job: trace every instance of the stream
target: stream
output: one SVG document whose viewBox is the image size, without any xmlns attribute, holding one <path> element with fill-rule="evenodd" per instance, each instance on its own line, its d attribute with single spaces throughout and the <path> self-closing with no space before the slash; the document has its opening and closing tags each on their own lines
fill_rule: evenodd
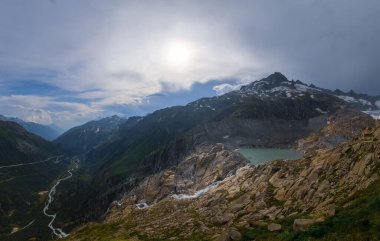
<svg viewBox="0 0 380 241">
<path fill-rule="evenodd" d="M 56 189 L 61 182 L 70 179 L 72 176 L 71 170 L 68 170 L 69 175 L 58 180 L 54 186 L 50 189 L 48 196 L 48 201 L 43 209 L 43 211 L 44 215 L 50 218 L 51 218 L 51 220 L 48 225 L 48 226 L 58 238 L 64 238 L 68 236 L 70 234 L 66 234 L 61 228 L 54 228 L 53 223 L 56 217 L 56 214 L 48 214 L 47 212 L 49 208 L 49 205 L 53 202 L 54 198 L 53 197 L 56 192 Z"/>
</svg>

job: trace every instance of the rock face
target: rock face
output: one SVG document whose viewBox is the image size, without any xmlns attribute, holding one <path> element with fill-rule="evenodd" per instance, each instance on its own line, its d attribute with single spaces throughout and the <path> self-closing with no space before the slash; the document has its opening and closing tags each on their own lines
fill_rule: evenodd
<svg viewBox="0 0 380 241">
<path fill-rule="evenodd" d="M 263 226 L 275 232 L 281 228 L 273 221 L 280 221 L 285 218 L 296 217 L 300 215 L 311 217 L 307 219 L 296 219 L 293 226 L 295 231 L 303 231 L 318 220 L 334 215 L 336 206 L 344 204 L 356 192 L 365 188 L 378 179 L 380 162 L 379 158 L 380 150 L 380 126 L 376 129 L 369 129 L 355 139 L 332 148 L 324 148 L 315 150 L 312 155 L 306 155 L 303 159 L 292 161 L 273 161 L 257 166 L 247 165 L 242 161 L 237 164 L 228 163 L 238 159 L 231 151 L 224 150 L 222 146 L 217 146 L 207 152 L 201 151 L 189 157 L 175 169 L 165 170 L 153 176 L 123 198 L 118 205 L 113 205 L 107 213 L 105 223 L 109 224 L 122 222 L 128 224 L 128 230 L 123 230 L 126 234 L 143 233 L 148 237 L 165 238 L 169 237 L 175 240 L 183 240 L 199 233 L 208 237 L 226 237 L 232 239 L 230 230 L 252 226 Z M 173 198 L 171 191 L 183 192 L 185 186 L 191 190 L 197 190 L 217 180 L 221 180 L 219 184 L 208 190 L 202 195 L 184 199 Z M 135 205 L 136 200 L 130 196 L 152 201 L 149 208 L 137 209 Z M 225 171 L 225 167 L 232 167 L 238 169 L 233 172 Z M 153 190 L 159 186 L 154 186 L 155 181 L 160 182 L 161 189 Z M 197 169 L 198 165 L 202 165 L 202 169 Z M 149 192 L 143 192 L 148 186 Z"/>
<path fill-rule="evenodd" d="M 225 149 L 224 144 L 218 144 L 214 145 L 204 145 L 199 147 L 195 152 L 188 156 L 176 167 L 169 168 L 148 177 L 141 181 L 138 186 L 133 189 L 129 192 L 125 194 L 126 198 L 132 197 L 137 200 L 144 199 L 145 202 L 151 203 L 155 203 L 170 195 L 176 195 L 179 197 L 186 197 L 194 194 L 198 191 L 203 189 L 224 179 L 229 176 L 235 174 L 236 170 L 248 164 L 248 161 L 238 152 Z M 123 198 L 120 202 L 124 202 Z"/>
<path fill-rule="evenodd" d="M 330 148 L 334 147 L 339 144 L 346 142 L 360 134 L 361 131 L 368 127 L 374 127 L 376 121 L 372 118 L 367 118 L 369 116 L 357 110 L 348 108 L 344 108 L 327 117 L 327 125 L 318 131 L 313 133 L 309 136 L 298 141 L 297 149 L 300 151 L 309 151 L 309 152 L 324 148 Z"/>
</svg>

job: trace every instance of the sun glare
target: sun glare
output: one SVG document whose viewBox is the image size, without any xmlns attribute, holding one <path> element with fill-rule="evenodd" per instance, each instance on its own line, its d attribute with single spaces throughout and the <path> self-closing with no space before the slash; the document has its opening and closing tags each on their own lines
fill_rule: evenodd
<svg viewBox="0 0 380 241">
<path fill-rule="evenodd" d="M 178 41 L 173 43 L 168 46 L 167 51 L 167 60 L 169 65 L 174 66 L 183 66 L 187 64 L 191 58 L 191 49 L 190 45 L 184 42 L 182 42 Z"/>
</svg>

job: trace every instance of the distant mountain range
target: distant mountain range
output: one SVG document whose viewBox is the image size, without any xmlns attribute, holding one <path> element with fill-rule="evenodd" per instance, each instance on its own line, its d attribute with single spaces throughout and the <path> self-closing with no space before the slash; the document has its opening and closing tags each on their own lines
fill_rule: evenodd
<svg viewBox="0 0 380 241">
<path fill-rule="evenodd" d="M 93 121 L 88 122 L 83 125 L 72 128 L 57 138 L 54 142 L 60 146 L 65 150 L 71 153 L 78 155 L 82 155 L 100 146 L 117 138 L 117 131 L 120 125 L 124 124 L 127 120 L 123 118 L 119 117 L 115 115 L 115 116 L 104 118 L 99 120 Z"/>
<path fill-rule="evenodd" d="M 27 122 L 15 117 L 6 117 L 2 115 L 0 115 L 0 120 L 6 121 L 10 121 L 18 123 L 20 125 L 30 132 L 42 137 L 47 140 L 53 140 L 61 134 L 63 132 L 57 126 L 53 125 L 44 125 L 32 122 Z"/>
</svg>

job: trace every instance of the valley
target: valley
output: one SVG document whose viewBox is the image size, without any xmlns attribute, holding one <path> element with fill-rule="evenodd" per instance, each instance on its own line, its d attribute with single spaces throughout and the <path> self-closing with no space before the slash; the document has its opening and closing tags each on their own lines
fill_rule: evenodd
<svg viewBox="0 0 380 241">
<path fill-rule="evenodd" d="M 68 172 L 70 175 L 57 180 L 55 185 L 48 191 L 43 191 L 50 187 L 50 182 L 57 178 L 68 166 L 74 166 L 71 158 L 61 155 L 48 158 L 42 161 L 2 166 L 3 170 L 0 170 L 0 176 L 3 177 L 6 175 L 11 177 L 0 183 L 0 189 L 3 191 L 2 212 L 9 210 L 7 215 L 2 218 L 4 224 L 9 226 L 5 226 L 1 235 L 1 240 L 21 240 L 33 237 L 44 240 L 58 237 L 62 237 L 63 231 L 52 226 L 55 218 L 56 214 L 51 215 L 47 213 L 50 205 L 54 199 L 53 197 L 60 182 L 68 179 L 72 176 L 71 169 Z M 33 219 L 23 227 L 22 225 L 27 219 Z M 52 237 L 47 229 L 52 229 L 54 234 Z M 18 176 L 11 176 L 16 172 Z M 45 200 L 46 194 L 48 194 L 48 199 Z M 7 169 L 14 169 L 12 170 L 3 171 Z M 30 166 L 26 169 L 24 166 Z M 47 220 L 45 216 L 51 219 Z M 12 231 L 8 231 L 10 227 Z M 49 162 L 52 164 L 45 164 Z M 13 195 L 10 195 L 11 191 Z M 23 175 L 19 174 L 26 173 Z"/>
<path fill-rule="evenodd" d="M 318 240 L 335 235 L 341 239 L 345 238 L 334 218 L 345 220 L 351 203 L 358 202 L 360 192 L 373 196 L 369 188 L 377 186 L 379 155 L 379 121 L 367 113 L 378 112 L 377 98 L 354 93 L 336 92 L 290 80 L 278 72 L 223 95 L 198 100 L 183 106 L 176 106 L 158 110 L 145 116 L 125 119 L 115 116 L 93 121 L 69 130 L 52 142 L 45 141 L 12 122 L 0 122 L 2 138 L 0 142 L 0 179 L 2 222 L 1 238 L 5 240 L 215 240 L 295 240 L 299 237 L 308 237 Z M 325 229 L 326 222 L 333 222 L 336 229 Z M 313 228 L 324 229 L 323 234 L 312 233 Z M 376 219 L 368 227 L 372 231 L 377 223 Z M 359 206 L 356 211 L 364 213 L 365 207 Z"/>
<path fill-rule="evenodd" d="M 380 241 L 380 1 L 276 0 L 108 0 L 0 0 L 0 241 L 312 241 Z"/>
</svg>

